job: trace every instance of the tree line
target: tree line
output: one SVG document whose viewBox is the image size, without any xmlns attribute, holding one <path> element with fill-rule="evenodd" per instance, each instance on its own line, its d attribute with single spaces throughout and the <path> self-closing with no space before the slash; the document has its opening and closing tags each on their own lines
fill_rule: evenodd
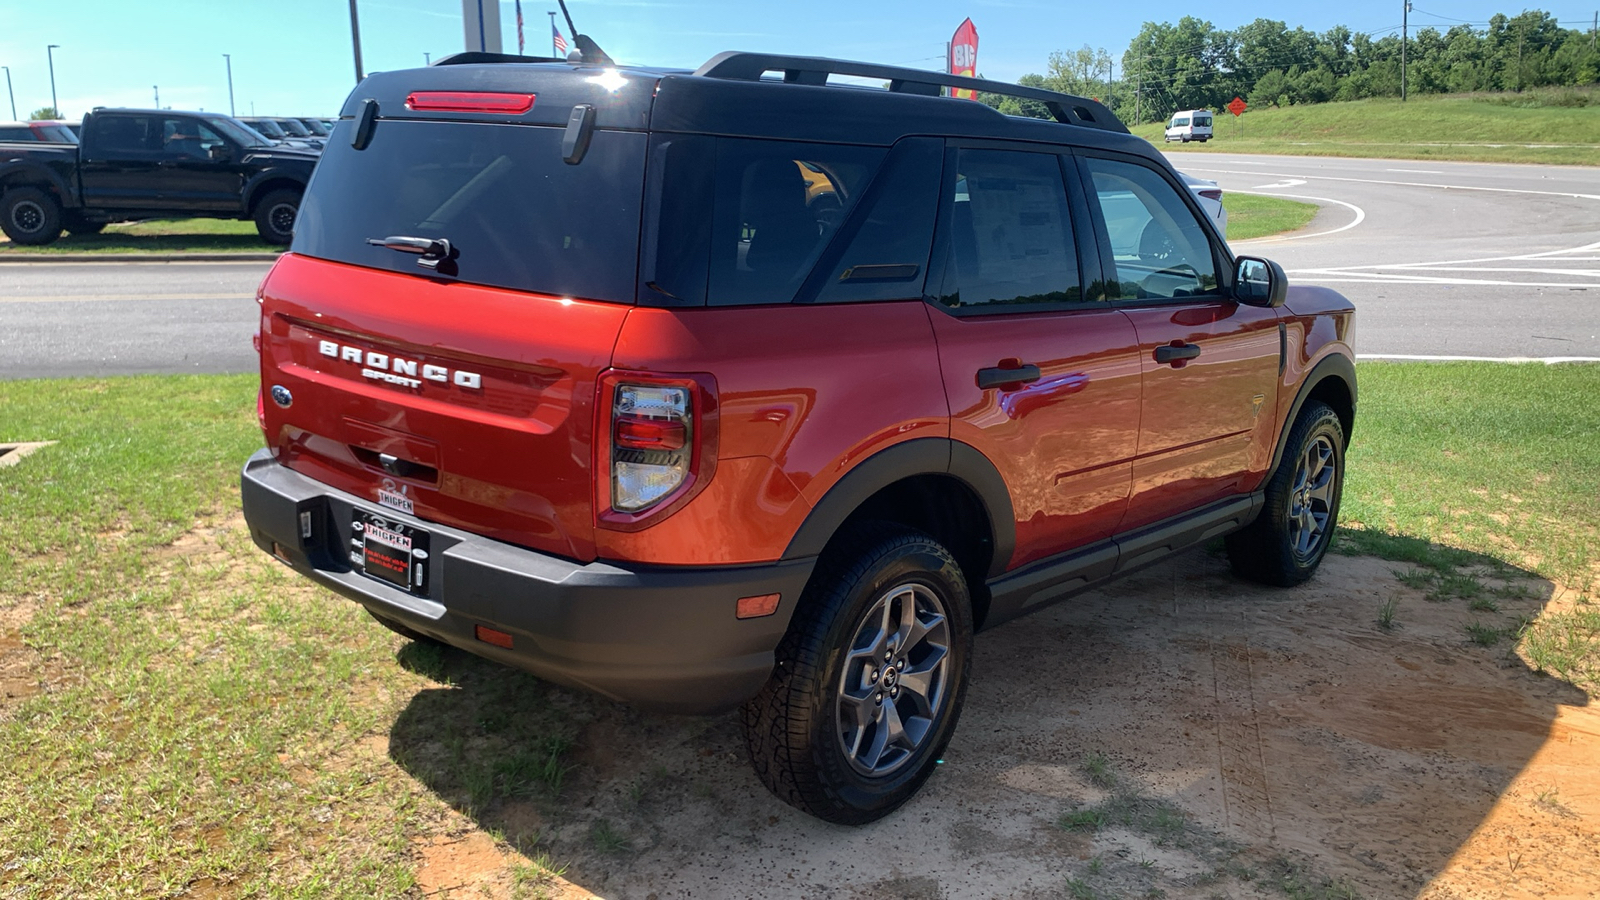
<svg viewBox="0 0 1600 900">
<path fill-rule="evenodd" d="M 1017 83 L 1099 99 L 1130 123 L 1163 120 L 1175 110 L 1197 108 L 1221 109 L 1237 95 L 1256 108 L 1402 95 L 1402 41 L 1398 25 L 1388 33 L 1359 33 L 1341 25 L 1320 34 L 1276 20 L 1260 19 L 1230 31 L 1191 16 L 1175 24 L 1146 22 L 1116 65 L 1107 50 L 1088 47 L 1050 55 L 1046 73 L 1024 75 Z M 1511 17 L 1498 13 L 1485 24 L 1459 23 L 1442 32 L 1433 26 L 1414 30 L 1405 43 L 1405 89 L 1408 94 L 1516 91 L 1539 87 L 1593 85 L 1600 81 L 1600 54 L 1595 27 L 1567 28 L 1548 12 L 1533 10 Z M 1049 118 L 1041 103 L 986 93 L 979 98 L 1007 113 Z"/>
</svg>

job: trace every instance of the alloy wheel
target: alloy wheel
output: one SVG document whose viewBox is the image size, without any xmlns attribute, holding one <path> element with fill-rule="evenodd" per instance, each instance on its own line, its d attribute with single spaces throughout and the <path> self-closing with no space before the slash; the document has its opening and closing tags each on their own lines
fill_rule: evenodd
<svg viewBox="0 0 1600 900">
<path fill-rule="evenodd" d="M 937 727 L 949 686 L 950 628 L 943 602 L 933 590 L 921 584 L 905 582 L 884 592 L 860 621 L 848 649 L 836 696 L 836 733 L 848 763 L 858 774 L 874 778 L 886 777 L 906 765 Z"/>
<path fill-rule="evenodd" d="M 1331 516 L 1336 487 L 1337 467 L 1335 463 L 1335 449 L 1330 438 L 1319 434 L 1309 445 L 1299 461 L 1293 478 L 1289 511 L 1289 533 L 1292 548 L 1297 558 L 1302 561 L 1313 558 L 1326 538 L 1327 526 Z"/>
</svg>

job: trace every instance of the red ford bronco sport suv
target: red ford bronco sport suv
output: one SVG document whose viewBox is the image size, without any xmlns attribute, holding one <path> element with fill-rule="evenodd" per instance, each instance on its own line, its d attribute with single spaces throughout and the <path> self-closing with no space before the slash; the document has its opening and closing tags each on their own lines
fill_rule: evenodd
<svg viewBox="0 0 1600 900">
<path fill-rule="evenodd" d="M 927 779 L 958 723 L 975 634 L 1222 535 L 1240 577 L 1287 586 L 1312 576 L 1333 537 L 1356 398 L 1350 303 L 1329 289 L 1288 286 L 1281 267 L 1233 254 L 1165 158 L 1093 100 L 975 79 L 837 60 L 726 53 L 692 72 L 470 54 L 366 78 L 351 96 L 305 195 L 293 244 L 260 287 L 261 420 L 267 444 L 243 469 L 243 506 L 254 540 L 267 552 L 413 639 L 438 641 L 642 708 L 696 714 L 739 709 L 753 768 L 777 797 L 826 820 L 859 824 L 892 812 Z M 940 97 L 941 87 L 973 88 L 1037 100 L 1055 121 L 1008 117 L 982 104 Z M 838 83 L 837 75 L 887 82 L 887 90 Z"/>
</svg>

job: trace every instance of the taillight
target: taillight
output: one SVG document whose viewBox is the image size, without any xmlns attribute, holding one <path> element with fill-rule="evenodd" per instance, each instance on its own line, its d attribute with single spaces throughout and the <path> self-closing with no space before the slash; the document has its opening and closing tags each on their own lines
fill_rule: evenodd
<svg viewBox="0 0 1600 900">
<path fill-rule="evenodd" d="M 693 411 L 690 390 L 686 388 L 621 383 L 616 386 L 612 408 L 612 507 L 618 511 L 633 513 L 649 508 L 681 486 L 689 474 L 692 453 L 688 443 L 692 436 Z"/>
<path fill-rule="evenodd" d="M 641 528 L 687 501 L 711 476 L 715 466 L 717 427 L 715 383 L 707 376 L 674 376 L 614 371 L 602 376 L 599 469 L 605 487 L 597 494 L 601 502 L 600 521 L 604 526 L 624 530 Z"/>
<path fill-rule="evenodd" d="M 1219 189 L 1206 189 L 1198 191 L 1200 197 L 1221 202 L 1223 192 Z"/>
</svg>

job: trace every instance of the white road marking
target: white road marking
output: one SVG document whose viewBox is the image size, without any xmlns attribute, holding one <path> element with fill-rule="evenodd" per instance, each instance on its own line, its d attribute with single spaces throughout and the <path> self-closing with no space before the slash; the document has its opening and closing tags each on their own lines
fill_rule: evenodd
<svg viewBox="0 0 1600 900">
<path fill-rule="evenodd" d="M 1321 285 L 1340 283 L 1474 286 L 1564 288 L 1579 291 L 1585 290 L 1587 286 L 1568 282 L 1533 282 L 1415 277 L 1389 277 L 1378 275 L 1370 277 L 1324 277 L 1315 272 L 1297 270 L 1288 273 L 1307 282 Z M 1339 273 L 1347 276 L 1359 273 Z"/>
<path fill-rule="evenodd" d="M 234 300 L 253 300 L 256 294 L 250 293 L 227 294 L 209 293 L 171 293 L 169 294 L 133 294 L 108 296 L 104 295 L 29 295 L 0 297 L 0 303 L 41 303 L 129 301 Z"/>
<path fill-rule="evenodd" d="M 1300 178 L 1383 185 L 1417 187 L 1447 190 L 1460 190 L 1563 197 L 1578 199 L 1600 200 L 1600 194 L 1591 194 L 1570 192 L 1459 185 L 1358 178 L 1323 175 L 1304 174 L 1299 176 L 1285 173 L 1264 173 L 1256 171 L 1206 168 L 1202 167 L 1186 167 L 1186 171 L 1197 172 L 1216 172 L 1231 174 L 1267 175 L 1289 179 Z"/>
<path fill-rule="evenodd" d="M 1285 180 L 1286 181 L 1257 186 L 1251 190 L 1258 191 L 1266 191 L 1299 186 L 1306 184 L 1306 180 L 1300 179 L 1289 178 Z"/>
<path fill-rule="evenodd" d="M 1353 211 L 1355 215 L 1352 221 L 1338 228 L 1305 234 L 1295 234 L 1284 236 L 1274 236 L 1231 242 L 1230 245 L 1238 245 L 1260 243 L 1273 243 L 1317 237 L 1323 237 L 1355 228 L 1365 220 L 1366 214 L 1363 209 L 1349 202 L 1328 198 L 1276 193 L 1264 193 L 1253 190 L 1249 191 L 1234 191 L 1234 193 L 1255 194 L 1293 199 L 1306 200 L 1343 206 Z"/>
<path fill-rule="evenodd" d="M 1435 355 L 1375 354 L 1357 354 L 1356 359 L 1361 360 L 1415 361 L 1452 361 L 1505 363 L 1516 364 L 1539 363 L 1549 365 L 1567 363 L 1600 363 L 1600 357 L 1491 357 Z"/>
<path fill-rule="evenodd" d="M 1413 174 L 1425 174 L 1436 175 L 1445 174 L 1445 172 L 1433 170 L 1422 170 L 1400 169 L 1388 168 L 1383 171 L 1394 173 Z"/>
</svg>

